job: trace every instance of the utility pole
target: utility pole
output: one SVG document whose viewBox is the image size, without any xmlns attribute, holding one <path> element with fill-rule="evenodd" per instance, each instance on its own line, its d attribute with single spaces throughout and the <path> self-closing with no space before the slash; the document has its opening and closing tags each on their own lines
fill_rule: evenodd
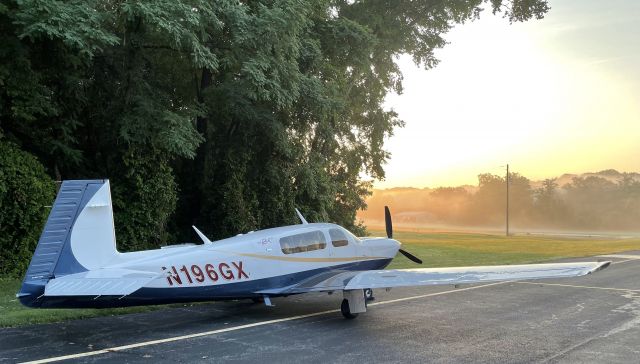
<svg viewBox="0 0 640 364">
<path fill-rule="evenodd" d="M 510 181 L 509 164 L 507 164 L 506 167 L 506 236 L 509 236 L 509 195 Z"/>
</svg>

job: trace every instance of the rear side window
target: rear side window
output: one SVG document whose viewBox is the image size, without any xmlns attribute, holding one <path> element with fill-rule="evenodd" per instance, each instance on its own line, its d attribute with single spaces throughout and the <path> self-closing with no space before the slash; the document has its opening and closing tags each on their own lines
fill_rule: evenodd
<svg viewBox="0 0 640 364">
<path fill-rule="evenodd" d="M 338 229 L 330 229 L 329 232 L 333 247 L 340 247 L 347 246 L 348 244 L 348 239 L 345 233 L 342 231 Z"/>
<path fill-rule="evenodd" d="M 298 234 L 280 238 L 280 243 L 283 254 L 291 254 L 312 251 L 326 248 L 326 240 L 324 234 L 320 231 L 315 231 L 299 234 Z"/>
</svg>

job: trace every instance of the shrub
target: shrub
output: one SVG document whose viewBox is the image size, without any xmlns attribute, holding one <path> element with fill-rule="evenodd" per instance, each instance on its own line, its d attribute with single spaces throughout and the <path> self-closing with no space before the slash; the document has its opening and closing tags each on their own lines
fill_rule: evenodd
<svg viewBox="0 0 640 364">
<path fill-rule="evenodd" d="M 46 207 L 51 205 L 55 195 L 55 183 L 46 173 L 42 164 L 32 155 L 22 150 L 16 145 L 0 138 L 0 275 L 16 276 L 22 276 L 28 266 L 50 209 Z"/>
</svg>

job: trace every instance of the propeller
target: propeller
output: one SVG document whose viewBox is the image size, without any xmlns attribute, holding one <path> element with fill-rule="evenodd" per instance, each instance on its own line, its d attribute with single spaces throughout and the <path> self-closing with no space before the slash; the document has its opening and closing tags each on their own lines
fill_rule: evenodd
<svg viewBox="0 0 640 364">
<path fill-rule="evenodd" d="M 385 225 L 387 236 L 390 239 L 394 238 L 393 237 L 393 229 L 391 215 L 388 206 L 385 206 Z M 423 264 L 423 261 L 405 250 L 399 248 L 399 252 L 407 258 L 412 261 L 419 264 Z"/>
<path fill-rule="evenodd" d="M 415 256 L 406 251 L 402 249 L 399 249 L 399 252 L 412 261 L 419 264 L 423 264 L 423 261 Z"/>
<path fill-rule="evenodd" d="M 387 236 L 390 239 L 394 238 L 393 237 L 393 230 L 391 216 L 388 206 L 385 206 L 385 224 Z"/>
</svg>

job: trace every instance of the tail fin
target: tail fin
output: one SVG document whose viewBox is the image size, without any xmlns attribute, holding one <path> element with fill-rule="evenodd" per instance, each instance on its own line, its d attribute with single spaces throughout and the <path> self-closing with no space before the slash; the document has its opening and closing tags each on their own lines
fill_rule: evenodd
<svg viewBox="0 0 640 364">
<path fill-rule="evenodd" d="M 27 271 L 18 297 L 23 304 L 30 306 L 37 305 L 37 298 L 44 290 L 44 286 L 52 278 L 99 268 L 117 257 L 110 188 L 108 180 L 70 180 L 63 182 L 52 208 Z"/>
</svg>

